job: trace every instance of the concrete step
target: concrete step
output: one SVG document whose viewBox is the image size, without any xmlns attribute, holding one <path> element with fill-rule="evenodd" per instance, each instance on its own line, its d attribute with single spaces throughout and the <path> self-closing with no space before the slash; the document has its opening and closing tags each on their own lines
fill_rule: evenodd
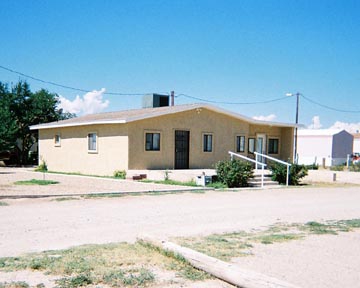
<svg viewBox="0 0 360 288">
<path fill-rule="evenodd" d="M 280 187 L 279 183 L 271 179 L 271 174 L 264 174 L 264 180 L 263 185 L 267 187 L 272 187 L 272 188 L 276 187 Z M 249 181 L 249 186 L 252 187 L 261 187 L 262 179 L 261 175 L 259 174 L 254 175 L 254 178 Z"/>
</svg>

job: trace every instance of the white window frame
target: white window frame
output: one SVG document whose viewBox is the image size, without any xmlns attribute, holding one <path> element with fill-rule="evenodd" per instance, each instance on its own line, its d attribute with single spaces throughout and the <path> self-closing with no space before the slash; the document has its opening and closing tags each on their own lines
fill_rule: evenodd
<svg viewBox="0 0 360 288">
<path fill-rule="evenodd" d="M 88 132 L 87 135 L 87 147 L 88 153 L 98 153 L 98 133 L 96 132 Z M 95 135 L 95 147 L 96 145 L 95 149 L 90 149 L 89 145 L 90 143 L 89 144 L 90 139 L 90 135 Z"/>
<path fill-rule="evenodd" d="M 54 135 L 54 146 L 57 147 L 61 147 L 61 135 L 62 134 L 58 133 Z M 57 140 L 58 137 L 58 142 Z"/>
</svg>

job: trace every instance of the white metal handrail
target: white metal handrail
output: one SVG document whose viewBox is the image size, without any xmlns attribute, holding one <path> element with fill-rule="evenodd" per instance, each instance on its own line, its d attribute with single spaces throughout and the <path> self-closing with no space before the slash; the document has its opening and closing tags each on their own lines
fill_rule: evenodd
<svg viewBox="0 0 360 288">
<path fill-rule="evenodd" d="M 265 163 L 257 162 L 258 161 L 247 157 L 240 154 L 235 153 L 231 151 L 227 152 L 230 154 L 231 160 L 233 160 L 234 156 L 238 157 L 242 159 L 250 162 L 255 163 L 257 170 L 257 165 L 260 164 L 262 168 L 261 179 L 261 186 L 263 189 L 264 185 L 264 167 L 268 166 Z"/>
<path fill-rule="evenodd" d="M 258 162 L 258 156 L 266 158 L 279 163 L 287 166 L 286 187 L 289 183 L 289 171 L 292 164 L 289 163 L 275 158 L 261 153 L 255 152 L 254 153 L 256 157 L 254 158 L 256 159 L 255 162 L 261 164 L 261 162 Z M 256 165 L 256 170 L 257 168 L 257 163 Z"/>
</svg>

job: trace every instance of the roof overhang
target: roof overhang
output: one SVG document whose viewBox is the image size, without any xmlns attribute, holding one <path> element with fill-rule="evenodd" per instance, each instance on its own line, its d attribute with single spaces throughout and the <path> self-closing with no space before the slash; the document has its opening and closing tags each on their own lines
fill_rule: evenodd
<svg viewBox="0 0 360 288">
<path fill-rule="evenodd" d="M 98 121 L 89 121 L 85 122 L 69 123 L 54 122 L 43 124 L 41 124 L 30 126 L 30 130 L 50 129 L 55 128 L 71 127 L 80 126 L 98 125 L 113 124 L 125 124 L 127 120 L 100 120 Z"/>
<path fill-rule="evenodd" d="M 205 109 L 231 117 L 235 119 L 244 121 L 254 125 L 271 126 L 277 127 L 300 128 L 305 127 L 301 124 L 264 121 L 258 120 L 230 111 L 212 105 L 199 103 L 197 104 L 193 104 L 181 106 L 170 106 L 169 109 L 164 110 L 164 109 L 156 111 L 152 110 L 151 113 L 141 113 L 138 115 L 126 116 L 116 119 L 109 119 L 87 120 L 89 121 L 79 119 L 79 121 L 72 121 L 68 123 L 66 121 L 61 121 L 41 124 L 30 126 L 30 130 L 36 130 L 58 128 L 66 127 L 85 126 L 94 125 L 117 124 L 123 124 L 147 119 L 180 113 L 193 110 Z"/>
</svg>

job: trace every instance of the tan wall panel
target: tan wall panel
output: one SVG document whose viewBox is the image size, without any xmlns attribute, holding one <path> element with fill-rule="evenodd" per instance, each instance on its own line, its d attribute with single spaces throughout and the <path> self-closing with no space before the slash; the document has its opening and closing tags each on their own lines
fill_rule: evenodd
<svg viewBox="0 0 360 288">
<path fill-rule="evenodd" d="M 92 125 L 94 126 L 73 127 L 50 129 L 44 129 L 39 131 L 39 159 L 45 160 L 48 165 L 48 169 L 52 171 L 71 172 L 78 172 L 86 174 L 103 175 L 112 175 L 115 170 L 128 169 L 128 144 L 127 129 L 126 125 Z M 96 132 L 98 137 L 98 148 L 97 153 L 88 153 L 87 135 L 92 132 Z M 61 134 L 61 147 L 56 147 L 54 143 L 54 134 Z"/>
<path fill-rule="evenodd" d="M 235 135 L 248 135 L 249 124 L 231 117 L 221 114 L 215 113 L 205 109 L 198 110 L 194 109 L 180 114 L 169 115 L 136 122 L 129 124 L 129 131 L 131 131 L 129 138 L 131 145 L 129 149 L 130 160 L 129 163 L 129 169 L 173 169 L 175 162 L 175 149 L 174 145 L 175 137 L 175 130 L 183 130 L 190 131 L 190 156 L 189 165 L 191 169 L 200 168 L 212 168 L 217 161 L 225 159 L 229 159 L 228 150 L 235 151 Z M 156 152 L 154 151 L 145 151 L 145 131 L 161 133 L 161 150 Z M 213 136 L 213 152 L 203 152 L 203 133 L 211 133 Z"/>
</svg>

